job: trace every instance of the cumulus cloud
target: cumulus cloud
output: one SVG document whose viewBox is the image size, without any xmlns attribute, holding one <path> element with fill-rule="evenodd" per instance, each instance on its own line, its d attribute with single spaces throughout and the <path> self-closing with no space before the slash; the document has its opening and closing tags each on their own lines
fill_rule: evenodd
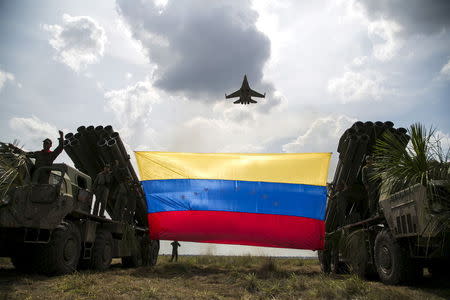
<svg viewBox="0 0 450 300">
<path fill-rule="evenodd" d="M 58 136 L 58 129 L 54 126 L 47 122 L 40 120 L 37 116 L 33 116 L 29 118 L 14 117 L 9 120 L 9 125 L 12 130 L 16 131 L 23 141 L 27 141 L 31 142 L 31 146 L 35 147 L 41 144 L 44 138 L 51 138 L 54 142 Z"/>
<path fill-rule="evenodd" d="M 255 138 L 248 135 L 254 131 L 253 126 L 249 128 L 249 123 L 241 123 L 233 122 L 225 118 L 217 118 L 195 117 L 184 122 L 176 129 L 175 133 L 168 144 L 171 151 L 196 152 L 248 152 L 262 152 L 264 148 L 264 141 L 258 141 L 255 145 Z"/>
<path fill-rule="evenodd" d="M 372 20 L 388 20 L 396 23 L 403 28 L 400 34 L 407 35 L 423 34 L 428 35 L 441 32 L 442 30 L 450 28 L 450 2 L 447 0 L 433 0 L 429 1 L 417 0 L 400 1 L 384 0 L 357 0 L 364 10 L 368 17 Z"/>
<path fill-rule="evenodd" d="M 160 101 L 160 91 L 155 90 L 150 81 L 147 79 L 144 81 L 140 81 L 123 89 L 111 90 L 105 93 L 106 105 L 107 109 L 113 112 L 118 122 L 122 128 L 134 129 L 138 126 L 147 126 L 150 119 L 150 114 L 152 110 L 152 105 Z"/>
<path fill-rule="evenodd" d="M 348 17 L 360 19 L 367 26 L 369 38 L 373 45 L 373 54 L 376 59 L 383 61 L 387 61 L 398 55 L 408 41 L 419 36 L 429 36 L 447 32 L 450 28 L 450 2 L 447 0 L 434 0 L 430 1 L 416 0 L 403 1 L 381 0 L 338 0 L 337 2 L 341 4 L 345 8 Z"/>
<path fill-rule="evenodd" d="M 56 51 L 55 59 L 65 64 L 75 71 L 79 71 L 88 65 L 97 62 L 101 56 L 103 56 L 107 39 L 104 29 L 93 19 L 87 16 L 73 16 L 63 14 L 63 25 L 43 25 L 43 28 L 51 34 L 50 44 Z"/>
<path fill-rule="evenodd" d="M 367 62 L 368 58 L 367 56 L 360 56 L 355 58 L 354 58 L 352 62 L 353 65 L 357 67 L 363 66 Z"/>
<path fill-rule="evenodd" d="M 156 86 L 168 91 L 181 91 L 196 95 L 206 95 L 210 98 L 217 99 L 223 97 L 223 93 L 236 88 L 236 78 L 240 79 L 246 73 L 254 88 L 260 88 L 262 84 L 263 68 L 270 55 L 270 40 L 256 28 L 257 14 L 251 7 L 251 3 L 246 1 L 207 1 L 203 0 L 187 1 L 169 1 L 160 5 L 152 1 L 133 2 L 118 0 L 118 10 L 129 25 L 135 39 L 139 40 L 146 51 L 150 61 L 158 66 L 155 72 Z M 196 99 L 205 99 L 200 97 Z"/>
<path fill-rule="evenodd" d="M 386 61 L 392 59 L 398 52 L 401 48 L 403 44 L 403 40 L 395 35 L 402 30 L 402 27 L 394 21 L 383 20 L 379 20 L 372 22 L 368 25 L 368 29 L 369 37 L 373 44 L 373 53 L 374 57 L 382 61 Z"/>
<path fill-rule="evenodd" d="M 442 68 L 440 72 L 441 75 L 445 78 L 450 80 L 450 59 Z"/>
<path fill-rule="evenodd" d="M 222 120 L 218 119 L 202 117 L 195 117 L 179 125 L 182 125 L 176 129 L 175 134 L 171 140 L 170 149 L 177 149 L 174 151 L 201 152 L 221 152 L 223 145 L 228 143 L 226 141 L 230 136 L 229 134 L 230 124 Z"/>
<path fill-rule="evenodd" d="M 297 152 L 336 152 L 339 139 L 343 132 L 353 124 L 357 120 L 344 115 L 334 116 L 329 116 L 316 119 L 306 131 L 290 142 L 282 146 L 283 151 L 288 153 Z M 332 178 L 338 161 L 338 157 L 335 153 L 331 159 L 328 177 L 329 182 Z"/>
<path fill-rule="evenodd" d="M 347 129 L 357 120 L 344 115 L 340 115 L 336 116 L 332 115 L 331 116 L 323 117 L 316 119 L 307 130 L 292 141 L 282 146 L 283 152 L 329 152 L 337 150 L 337 144 L 340 137 L 346 129 Z"/>
<path fill-rule="evenodd" d="M 327 87 L 328 92 L 338 98 L 343 103 L 367 100 L 379 100 L 383 96 L 391 92 L 383 86 L 383 78 L 378 74 L 371 74 L 359 73 L 351 71 L 347 71 L 340 77 L 329 80 Z"/>
<path fill-rule="evenodd" d="M 0 92 L 7 81 L 14 81 L 15 78 L 13 74 L 7 72 L 2 70 L 0 70 Z"/>
</svg>

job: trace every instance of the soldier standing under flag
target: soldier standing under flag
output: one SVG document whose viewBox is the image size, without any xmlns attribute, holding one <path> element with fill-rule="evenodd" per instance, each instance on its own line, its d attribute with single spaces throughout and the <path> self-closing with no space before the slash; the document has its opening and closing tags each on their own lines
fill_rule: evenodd
<svg viewBox="0 0 450 300">
<path fill-rule="evenodd" d="M 175 259 L 176 263 L 178 259 L 178 247 L 182 247 L 181 246 L 178 242 L 179 241 L 174 241 L 171 243 L 172 247 L 172 256 L 170 262 L 171 262 Z"/>
</svg>

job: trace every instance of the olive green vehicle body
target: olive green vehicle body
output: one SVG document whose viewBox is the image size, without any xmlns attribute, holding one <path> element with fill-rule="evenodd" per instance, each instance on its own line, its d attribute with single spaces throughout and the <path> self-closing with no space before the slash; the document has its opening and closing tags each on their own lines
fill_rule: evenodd
<svg viewBox="0 0 450 300">
<path fill-rule="evenodd" d="M 91 168 L 90 175 L 65 164 L 58 164 L 33 170 L 33 162 L 29 160 L 28 169 L 32 170 L 31 177 L 21 168 L 23 180 L 13 182 L 5 195 L 0 201 L 0 257 L 11 257 L 13 264 L 22 271 L 29 271 L 53 275 L 69 273 L 77 269 L 91 268 L 98 270 L 105 270 L 114 258 L 122 258 L 122 264 L 127 267 L 156 264 L 159 248 L 159 241 L 150 241 L 147 222 L 143 217 L 147 210 L 142 208 L 144 204 L 140 183 L 130 175 L 124 176 L 113 170 L 112 177 L 121 178 L 111 189 L 106 210 L 106 218 L 91 213 L 95 200 L 92 189 L 93 177 L 100 170 Z M 39 172 L 50 172 L 49 184 L 38 184 Z M 132 211 L 126 204 L 140 196 L 139 212 Z M 113 189 L 121 184 L 126 186 L 126 193 L 120 194 Z M 98 161 L 100 156 L 90 155 L 89 161 Z M 86 160 L 80 159 L 75 164 L 86 164 Z M 7 156 L 16 155 L 8 151 Z M 82 148 L 89 155 L 89 149 Z M 116 157 L 111 155 L 112 163 Z M 55 256 L 49 260 L 47 256 Z M 125 168 L 132 168 L 130 164 Z"/>
<path fill-rule="evenodd" d="M 91 214 L 93 195 L 91 190 L 92 180 L 89 176 L 65 164 L 52 164 L 49 184 L 37 184 L 34 180 L 28 184 L 16 187 L 12 194 L 10 203 L 0 207 L 0 256 L 12 256 L 21 243 L 49 243 L 52 233 L 64 220 L 70 220 L 79 228 L 83 245 L 82 249 L 86 252 L 81 256 L 85 259 L 90 258 L 89 251 L 95 241 L 96 231 L 102 229 L 111 232 L 113 239 L 113 258 L 131 256 L 136 237 L 143 236 L 147 230 L 130 224 L 96 216 Z M 37 178 L 37 173 L 45 169 L 36 170 L 33 177 Z M 137 235 L 126 235 L 131 231 L 135 231 Z"/>
<path fill-rule="evenodd" d="M 341 151 L 340 159 L 333 183 L 329 187 L 329 195 L 327 203 L 325 249 L 319 252 L 319 258 L 322 264 L 322 269 L 327 272 L 352 272 L 363 277 L 378 277 L 387 284 L 397 284 L 417 281 L 423 273 L 423 268 L 429 268 L 430 272 L 442 274 L 443 270 L 450 265 L 450 196 L 448 192 L 448 181 L 433 182 L 433 191 L 419 183 L 393 194 L 387 193 L 388 187 L 386 182 L 382 182 L 376 197 L 377 205 L 370 207 L 370 192 L 361 180 L 361 173 L 364 163 L 364 156 L 371 155 L 373 150 L 370 140 L 377 137 L 372 135 L 360 158 L 355 158 L 356 154 L 350 158 L 342 155 L 344 146 L 340 145 Z M 353 180 L 349 180 L 350 176 L 342 176 L 342 169 L 354 170 Z M 347 191 L 341 191 L 335 187 L 342 185 L 348 186 Z M 395 268 L 404 268 L 399 274 L 395 274 Z M 365 133 L 369 136 L 371 132 L 366 129 Z M 378 131 L 379 137 L 382 131 Z"/>
</svg>

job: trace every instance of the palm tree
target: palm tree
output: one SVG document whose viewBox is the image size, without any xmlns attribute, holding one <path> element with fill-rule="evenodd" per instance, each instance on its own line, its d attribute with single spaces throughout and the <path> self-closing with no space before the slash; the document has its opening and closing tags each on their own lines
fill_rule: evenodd
<svg viewBox="0 0 450 300">
<path fill-rule="evenodd" d="M 374 148 L 374 154 L 373 173 L 372 180 L 378 180 L 388 187 L 388 193 L 391 194 L 403 189 L 419 183 L 427 187 L 431 192 L 430 196 L 434 198 L 438 196 L 435 192 L 435 184 L 439 182 L 441 187 L 444 182 L 444 188 L 450 193 L 449 178 L 450 180 L 449 167 L 450 149 L 444 150 L 434 128 L 427 130 L 421 123 L 415 123 L 409 127 L 408 131 L 409 139 L 398 135 L 390 131 L 386 131 L 383 135 L 381 139 L 378 139 Z"/>
<path fill-rule="evenodd" d="M 10 144 L 0 143 L 0 206 L 8 203 L 10 200 L 8 196 L 9 192 L 13 190 L 17 186 L 23 185 L 30 180 L 30 174 L 29 170 L 31 165 L 29 158 L 27 158 L 25 154 L 21 153 L 14 153 L 14 149 L 17 149 L 17 147 L 8 145 Z"/>
</svg>

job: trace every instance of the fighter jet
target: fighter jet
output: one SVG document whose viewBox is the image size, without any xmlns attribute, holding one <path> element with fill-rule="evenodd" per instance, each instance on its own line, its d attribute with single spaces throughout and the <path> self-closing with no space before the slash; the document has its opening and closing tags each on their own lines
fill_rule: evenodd
<svg viewBox="0 0 450 300">
<path fill-rule="evenodd" d="M 240 89 L 237 91 L 229 95 L 224 94 L 226 99 L 239 97 L 240 98 L 232 103 L 237 104 L 243 104 L 258 103 L 250 97 L 255 97 L 264 98 L 265 94 L 263 95 L 251 89 L 247 80 L 246 74 L 245 76 L 244 74 L 244 78 Z"/>
</svg>

